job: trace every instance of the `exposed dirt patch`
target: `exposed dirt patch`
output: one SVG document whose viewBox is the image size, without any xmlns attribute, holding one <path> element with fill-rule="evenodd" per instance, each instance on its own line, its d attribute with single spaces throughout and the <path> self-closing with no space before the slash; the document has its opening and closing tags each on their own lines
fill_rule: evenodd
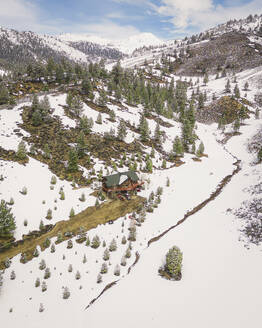
<svg viewBox="0 0 262 328">
<path fill-rule="evenodd" d="M 43 249 L 46 238 L 52 238 L 57 236 L 61 233 L 64 237 L 64 232 L 70 232 L 72 237 L 79 233 L 81 226 L 85 232 L 86 231 L 95 228 L 100 224 L 104 224 L 110 221 L 113 221 L 125 215 L 138 209 L 145 202 L 145 198 L 138 196 L 132 196 L 131 200 L 127 201 L 114 200 L 106 202 L 97 207 L 94 206 L 90 207 L 78 214 L 68 220 L 60 221 L 53 226 L 51 226 L 51 230 L 39 236 L 35 234 L 29 238 L 25 238 L 21 241 L 11 245 L 15 245 L 8 249 L 4 248 L 0 249 L 0 268 L 3 268 L 3 263 L 7 257 L 11 258 L 21 253 L 26 253 L 28 259 L 32 258 L 33 252 L 36 246 L 41 246 Z M 65 239 L 69 238 L 63 237 Z"/>
</svg>

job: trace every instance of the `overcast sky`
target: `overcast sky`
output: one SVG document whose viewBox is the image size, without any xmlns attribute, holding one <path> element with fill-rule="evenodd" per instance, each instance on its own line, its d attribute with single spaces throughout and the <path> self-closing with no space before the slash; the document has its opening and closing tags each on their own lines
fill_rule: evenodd
<svg viewBox="0 0 262 328">
<path fill-rule="evenodd" d="M 262 14 L 262 0 L 141 0 L 23 0 L 0 0 L 0 26 L 23 30 L 29 30 L 40 33 L 57 34 L 70 32 L 75 33 L 93 34 L 112 39 L 119 39 L 143 32 L 150 32 L 162 39 L 172 39 L 194 34 L 202 31 L 217 24 L 225 22 L 231 18 L 242 18 L 246 17 L 250 14 Z"/>
</svg>

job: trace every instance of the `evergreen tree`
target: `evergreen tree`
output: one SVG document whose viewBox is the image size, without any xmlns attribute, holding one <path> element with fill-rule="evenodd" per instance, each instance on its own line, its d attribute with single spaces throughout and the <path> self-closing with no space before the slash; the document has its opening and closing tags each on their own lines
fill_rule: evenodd
<svg viewBox="0 0 262 328">
<path fill-rule="evenodd" d="M 204 151 L 204 146 L 203 142 L 201 142 L 197 150 L 196 155 L 199 157 L 203 155 Z"/>
<path fill-rule="evenodd" d="M 153 169 L 153 164 L 151 159 L 147 159 L 146 164 L 146 170 L 150 173 L 152 173 Z"/>
<path fill-rule="evenodd" d="M 234 132 L 238 132 L 240 128 L 240 121 L 238 117 L 234 122 L 233 127 Z"/>
<path fill-rule="evenodd" d="M 95 235 L 92 240 L 91 245 L 91 247 L 96 249 L 97 248 L 99 247 L 101 243 L 100 239 L 98 235 Z"/>
<path fill-rule="evenodd" d="M 145 115 L 141 115 L 139 125 L 139 129 L 141 141 L 144 142 L 148 141 L 149 137 L 149 128 L 147 120 L 144 116 Z"/>
<path fill-rule="evenodd" d="M 105 261 L 109 260 L 110 256 L 110 254 L 107 248 L 106 248 L 103 255 L 103 260 Z"/>
<path fill-rule="evenodd" d="M 117 240 L 113 239 L 110 244 L 109 249 L 110 252 L 115 251 L 116 251 L 117 247 L 116 241 Z"/>
<path fill-rule="evenodd" d="M 24 142 L 22 141 L 21 141 L 18 146 L 17 153 L 16 151 L 16 156 L 19 160 L 23 160 L 27 158 L 26 147 Z"/>
<path fill-rule="evenodd" d="M 96 123 L 98 124 L 102 124 L 102 116 L 100 112 L 97 117 Z"/>
<path fill-rule="evenodd" d="M 207 85 L 208 81 L 209 81 L 207 72 L 204 76 L 204 77 L 203 81 L 204 85 Z"/>
<path fill-rule="evenodd" d="M 16 276 L 15 272 L 16 271 L 12 270 L 10 275 L 10 279 L 13 280 L 15 280 Z"/>
<path fill-rule="evenodd" d="M 80 128 L 84 133 L 86 135 L 90 134 L 92 130 L 92 128 L 94 124 L 93 120 L 91 117 L 90 119 L 88 118 L 84 115 L 84 116 L 80 118 L 80 122 L 79 126 Z"/>
<path fill-rule="evenodd" d="M 39 287 L 40 285 L 40 279 L 38 277 L 35 282 L 35 287 Z"/>
<path fill-rule="evenodd" d="M 237 84 L 236 84 L 234 88 L 234 94 L 236 98 L 240 98 L 240 91 Z"/>
<path fill-rule="evenodd" d="M 120 266 L 117 264 L 115 267 L 114 271 L 114 275 L 116 276 L 120 276 Z"/>
<path fill-rule="evenodd" d="M 9 100 L 9 92 L 7 88 L 5 87 L 3 83 L 1 83 L 0 86 L 0 105 L 7 104 L 8 104 Z"/>
<path fill-rule="evenodd" d="M 71 218 L 75 216 L 75 213 L 73 208 L 71 208 L 69 216 Z"/>
<path fill-rule="evenodd" d="M 154 139 L 157 144 L 161 144 L 162 138 L 162 134 L 160 130 L 160 126 L 159 123 L 157 123 L 154 134 Z"/>
<path fill-rule="evenodd" d="M 81 278 L 81 275 L 79 271 L 77 270 L 75 277 L 77 281 L 78 280 Z"/>
<path fill-rule="evenodd" d="M 244 91 L 248 91 L 249 85 L 247 81 L 244 85 Z"/>
<path fill-rule="evenodd" d="M 0 207 L 0 237 L 7 237 L 12 236 L 13 233 L 16 228 L 16 225 L 14 216 L 11 211 L 11 208 L 8 208 L 7 203 L 3 200 L 1 200 Z"/>
<path fill-rule="evenodd" d="M 78 171 L 78 159 L 77 152 L 75 150 L 71 149 L 70 150 L 69 155 L 68 166 L 67 168 L 68 172 L 74 172 Z"/>
<path fill-rule="evenodd" d="M 189 150 L 189 145 L 193 143 L 193 134 L 192 127 L 189 121 L 190 120 L 185 119 L 183 123 L 182 130 L 182 141 L 184 149 L 187 153 Z"/>
<path fill-rule="evenodd" d="M 260 150 L 258 152 L 257 157 L 259 162 L 261 162 L 262 160 L 262 148 L 260 148 Z"/>
<path fill-rule="evenodd" d="M 70 296 L 70 292 L 68 288 L 69 287 L 64 287 L 63 292 L 62 296 L 63 294 L 63 299 L 68 299 Z"/>
<path fill-rule="evenodd" d="M 80 96 L 79 95 L 75 95 L 72 100 L 71 104 L 71 108 L 74 113 L 79 117 L 83 110 L 83 103 Z"/>
<path fill-rule="evenodd" d="M 50 269 L 48 268 L 46 268 L 44 274 L 44 279 L 48 279 L 51 275 Z"/>
<path fill-rule="evenodd" d="M 44 270 L 46 267 L 46 263 L 44 259 L 42 259 L 39 264 L 39 268 L 40 270 Z"/>
<path fill-rule="evenodd" d="M 69 108 L 71 108 L 73 99 L 73 95 L 71 91 L 69 91 L 66 98 L 66 103 Z"/>
<path fill-rule="evenodd" d="M 175 279 L 175 280 L 179 280 L 181 278 L 181 274 L 182 262 L 183 257 L 182 253 L 178 247 L 174 246 L 168 252 L 166 256 L 166 260 L 165 269 L 166 272 L 171 275 L 171 277 Z"/>
<path fill-rule="evenodd" d="M 117 137 L 119 140 L 123 141 L 125 138 L 127 134 L 127 131 L 125 123 L 123 119 L 121 119 L 118 126 Z"/>
<path fill-rule="evenodd" d="M 48 144 L 45 144 L 44 147 L 43 152 L 44 150 L 44 155 L 43 153 L 44 158 L 48 159 L 52 158 L 51 157 L 50 149 Z"/>
<path fill-rule="evenodd" d="M 231 91 L 231 87 L 229 79 L 228 78 L 225 88 L 225 93 L 230 93 Z"/>
<path fill-rule="evenodd" d="M 45 281 L 43 281 L 42 284 L 42 292 L 46 291 L 47 289 L 47 285 Z"/>
<path fill-rule="evenodd" d="M 42 117 L 41 113 L 38 109 L 34 111 L 32 115 L 32 124 L 33 126 L 37 126 L 41 125 L 42 121 Z"/>
<path fill-rule="evenodd" d="M 100 273 L 103 274 L 107 273 L 108 271 L 108 267 L 106 262 L 104 262 L 101 267 Z"/>
<path fill-rule="evenodd" d="M 183 156 L 184 151 L 182 142 L 181 141 L 179 137 L 177 136 L 174 141 L 173 144 L 173 151 L 176 157 L 177 156 Z"/>
<path fill-rule="evenodd" d="M 82 158 L 85 154 L 86 149 L 86 145 L 85 140 L 84 133 L 85 132 L 81 131 L 77 139 L 77 146 L 76 146 L 78 158 Z"/>
</svg>

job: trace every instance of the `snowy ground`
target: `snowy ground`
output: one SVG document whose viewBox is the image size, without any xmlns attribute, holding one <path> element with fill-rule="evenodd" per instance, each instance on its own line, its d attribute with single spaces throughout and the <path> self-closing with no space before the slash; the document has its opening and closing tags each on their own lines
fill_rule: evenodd
<svg viewBox="0 0 262 328">
<path fill-rule="evenodd" d="M 24 326 L 38 328 L 54 324 L 58 319 L 60 325 L 66 327 L 85 327 L 88 322 L 99 327 L 106 325 L 117 327 L 138 325 L 144 327 L 159 327 L 172 321 L 180 327 L 236 327 L 259 326 L 261 301 L 257 295 L 261 294 L 260 279 L 262 272 L 260 248 L 252 246 L 249 251 L 239 239 L 239 223 L 227 209 L 237 209 L 242 201 L 248 198 L 247 187 L 255 183 L 262 170 L 251 165 L 254 160 L 254 154 L 247 154 L 247 143 L 260 127 L 262 120 L 255 120 L 252 116 L 240 130 L 241 135 L 230 139 L 225 147 L 215 141 L 220 138 L 216 124 L 206 126 L 198 123 L 197 135 L 203 140 L 208 158 L 204 157 L 201 162 L 194 162 L 191 155 L 186 155 L 184 159 L 186 163 L 180 167 L 167 170 L 155 170 L 148 188 L 140 194 L 146 197 L 160 185 L 164 188 L 161 205 L 151 214 L 147 214 L 146 220 L 141 227 L 137 227 L 137 241 L 133 243 L 132 255 L 125 267 L 121 266 L 121 276 L 116 278 L 113 273 L 116 264 L 119 264 L 128 244 L 121 244 L 122 235 L 128 236 L 129 219 L 121 218 L 112 225 L 99 226 L 88 233 L 91 240 L 97 233 L 107 248 L 113 238 L 117 241 L 117 251 L 111 253 L 109 272 L 103 275 L 103 282 L 97 285 L 96 280 L 101 267 L 104 249 L 102 245 L 96 250 L 74 241 L 74 247 L 68 250 L 66 242 L 56 246 L 56 253 L 50 253 L 50 249 L 46 249 L 39 257 L 24 265 L 19 262 L 20 256 L 15 257 L 10 268 L 5 271 L 4 282 L 0 298 L 2 323 L 13 328 Z M 13 208 L 19 222 L 17 234 L 21 236 L 24 218 L 28 217 L 28 229 L 38 228 L 40 217 L 45 216 L 47 209 L 54 205 L 54 198 L 57 198 L 57 211 L 53 210 L 53 223 L 68 216 L 71 206 L 77 212 L 94 203 L 94 198 L 88 198 L 84 204 L 78 200 L 83 190 L 73 190 L 69 183 L 58 180 L 54 190 L 50 190 L 51 174 L 45 165 L 31 159 L 26 167 L 13 163 L 5 163 L 3 169 L 5 178 L 1 185 L 1 196 L 8 200 L 13 195 L 15 202 Z M 218 198 L 167 235 L 147 248 L 148 240 L 170 227 L 183 217 L 185 213 L 207 198 L 225 176 L 233 172 L 235 159 L 228 152 L 242 160 L 242 169 L 225 188 Z M 179 246 L 184 254 L 183 267 L 183 279 L 179 282 L 169 282 L 159 277 L 157 272 L 168 249 L 174 245 Z M 51 277 L 46 280 L 48 288 L 46 292 L 41 292 L 41 287 L 35 288 L 34 284 L 37 277 L 43 282 L 43 271 L 38 270 L 38 264 L 43 257 L 51 271 Z M 65 104 L 65 95 L 50 99 L 56 115 L 64 119 L 61 104 Z M 85 308 L 93 298 L 97 297 L 106 284 L 119 279 L 119 283 L 108 291 L 87 310 Z M 174 127 L 166 131 L 169 140 L 180 134 L 179 127 L 173 122 Z M 139 261 L 128 276 L 127 269 L 134 261 L 136 250 L 142 255 Z M 128 107 L 130 122 L 137 124 L 137 110 L 133 112 L 132 107 Z M 62 299 L 63 286 L 69 287 L 72 296 L 67 300 Z M 211 80 L 206 87 L 216 91 L 220 82 Z M 63 184 L 66 200 L 60 201 L 58 191 Z M 89 117 L 98 113 L 85 106 L 84 113 Z M 20 195 L 19 190 L 24 186 L 28 186 L 28 195 Z M 108 130 L 113 125 L 102 124 L 100 134 Z M 16 274 L 16 280 L 10 280 L 10 273 L 13 269 Z M 39 303 L 44 304 L 45 312 L 39 313 Z M 81 279 L 76 281 L 75 276 L 76 270 L 80 271 Z M 122 116 L 121 110 L 114 106 L 118 118 Z M 154 130 L 156 122 L 149 120 L 150 128 Z M 70 262 L 73 266 L 73 272 L 69 274 L 68 269 Z M 170 187 L 166 187 L 167 176 L 170 178 Z M 103 122 L 107 120 L 108 114 L 102 114 Z M 87 257 L 87 262 L 83 263 L 84 253 Z M 29 178 L 29 171 L 31 171 L 33 179 Z M 248 96 L 253 98 L 253 90 Z M 17 186 L 16 192 L 11 186 Z M 64 125 L 71 124 L 67 121 Z M 13 122 L 19 119 L 15 117 Z"/>
</svg>

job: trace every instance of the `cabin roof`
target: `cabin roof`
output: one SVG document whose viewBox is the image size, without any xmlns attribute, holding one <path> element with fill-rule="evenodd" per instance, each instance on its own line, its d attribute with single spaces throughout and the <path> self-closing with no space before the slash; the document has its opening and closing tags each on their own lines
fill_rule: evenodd
<svg viewBox="0 0 262 328">
<path fill-rule="evenodd" d="M 134 182 L 138 181 L 139 178 L 138 177 L 135 171 L 127 171 L 125 172 L 119 172 L 115 174 L 108 176 L 104 177 L 104 181 L 107 187 L 110 187 L 117 186 L 121 184 L 128 179 L 132 180 Z"/>
</svg>

